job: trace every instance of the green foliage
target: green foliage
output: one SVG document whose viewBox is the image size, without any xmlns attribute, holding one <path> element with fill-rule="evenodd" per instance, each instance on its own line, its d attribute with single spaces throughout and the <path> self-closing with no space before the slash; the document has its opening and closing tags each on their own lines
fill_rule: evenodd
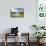
<svg viewBox="0 0 46 46">
<path fill-rule="evenodd" d="M 42 39 L 44 35 L 45 37 L 46 35 L 45 36 L 46 33 L 44 32 L 35 32 L 33 35 L 38 39 Z"/>
<path fill-rule="evenodd" d="M 34 29 L 35 26 L 36 30 L 42 29 L 45 29 L 45 26 L 39 26 L 39 27 L 36 25 L 32 25 Z"/>
<path fill-rule="evenodd" d="M 33 29 L 35 26 L 36 30 L 38 30 L 38 27 L 36 25 L 32 25 Z"/>
<path fill-rule="evenodd" d="M 46 26 L 41 26 L 40 29 L 44 29 L 45 27 Z"/>
</svg>

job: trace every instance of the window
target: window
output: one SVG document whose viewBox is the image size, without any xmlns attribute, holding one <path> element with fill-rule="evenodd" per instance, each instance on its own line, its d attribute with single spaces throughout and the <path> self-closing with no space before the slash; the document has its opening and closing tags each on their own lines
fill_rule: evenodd
<svg viewBox="0 0 46 46">
<path fill-rule="evenodd" d="M 37 0 L 37 15 L 40 17 L 46 17 L 46 0 Z"/>
</svg>

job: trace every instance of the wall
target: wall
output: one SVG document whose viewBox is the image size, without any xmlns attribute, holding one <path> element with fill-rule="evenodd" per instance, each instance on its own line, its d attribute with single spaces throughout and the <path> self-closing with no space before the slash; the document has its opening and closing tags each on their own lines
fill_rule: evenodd
<svg viewBox="0 0 46 46">
<path fill-rule="evenodd" d="M 36 0 L 0 0 L 0 34 L 2 34 L 6 32 L 10 32 L 10 30 L 8 30 L 9 28 L 18 26 L 19 28 L 19 32 L 30 32 L 30 36 L 32 36 L 32 32 L 33 32 L 31 28 L 29 27 L 33 24 L 36 24 Z M 17 7 L 24 8 L 24 18 L 11 18 L 10 15 L 10 8 L 19 8 Z"/>
</svg>

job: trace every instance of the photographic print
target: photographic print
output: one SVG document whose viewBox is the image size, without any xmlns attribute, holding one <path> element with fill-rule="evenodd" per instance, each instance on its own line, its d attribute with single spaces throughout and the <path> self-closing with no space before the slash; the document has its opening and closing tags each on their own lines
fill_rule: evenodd
<svg viewBox="0 0 46 46">
<path fill-rule="evenodd" d="M 10 11 L 10 16 L 13 17 L 24 17 L 24 8 L 11 8 Z"/>
</svg>

